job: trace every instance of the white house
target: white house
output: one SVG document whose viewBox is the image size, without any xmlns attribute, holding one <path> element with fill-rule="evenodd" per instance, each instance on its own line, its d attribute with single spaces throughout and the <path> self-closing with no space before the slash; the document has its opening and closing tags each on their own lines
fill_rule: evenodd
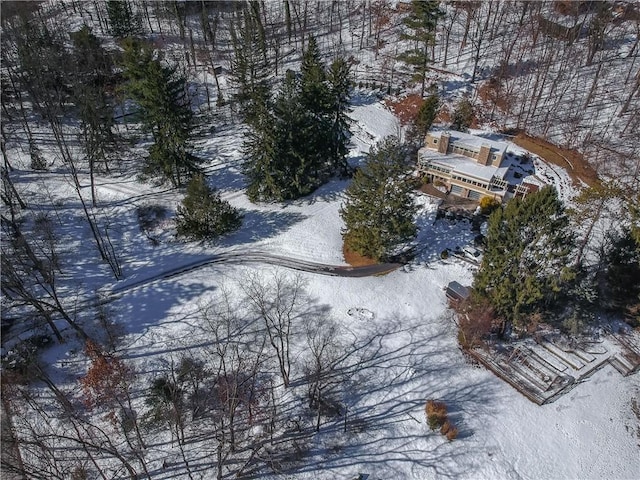
<svg viewBox="0 0 640 480">
<path fill-rule="evenodd" d="M 501 202 L 514 196 L 522 196 L 539 188 L 537 182 L 526 181 L 528 174 L 518 165 L 523 161 L 507 151 L 508 144 L 465 133 L 451 130 L 452 131 L 431 131 L 426 135 L 424 147 L 419 150 L 417 170 L 434 183 L 445 185 L 448 193 L 461 197 L 478 200 L 486 196 L 494 198 Z"/>
</svg>

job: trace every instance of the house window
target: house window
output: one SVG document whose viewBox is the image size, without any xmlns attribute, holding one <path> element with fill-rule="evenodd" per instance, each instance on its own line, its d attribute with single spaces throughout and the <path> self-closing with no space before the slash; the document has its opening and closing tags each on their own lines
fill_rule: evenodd
<svg viewBox="0 0 640 480">
<path fill-rule="evenodd" d="M 436 144 L 438 143 L 438 140 L 437 139 L 433 139 L 433 143 Z"/>
</svg>

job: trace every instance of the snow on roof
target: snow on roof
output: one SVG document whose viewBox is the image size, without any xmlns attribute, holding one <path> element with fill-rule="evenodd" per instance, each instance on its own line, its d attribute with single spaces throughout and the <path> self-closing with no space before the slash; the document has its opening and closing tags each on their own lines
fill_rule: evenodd
<svg viewBox="0 0 640 480">
<path fill-rule="evenodd" d="M 489 139 L 466 133 L 453 130 L 443 130 L 441 131 L 434 131 L 430 132 L 435 138 L 440 138 L 443 133 L 450 135 L 450 143 L 453 144 L 463 145 L 478 151 L 482 145 L 488 145 L 493 150 L 503 153 L 506 151 L 508 145 L 506 143 Z"/>
<path fill-rule="evenodd" d="M 436 165 L 449 169 L 453 173 L 457 173 L 462 176 L 475 178 L 489 183 L 493 177 L 503 179 L 508 171 L 508 167 L 483 166 L 473 159 L 457 154 L 443 154 L 423 147 L 420 151 L 421 158 L 430 163 Z"/>
</svg>

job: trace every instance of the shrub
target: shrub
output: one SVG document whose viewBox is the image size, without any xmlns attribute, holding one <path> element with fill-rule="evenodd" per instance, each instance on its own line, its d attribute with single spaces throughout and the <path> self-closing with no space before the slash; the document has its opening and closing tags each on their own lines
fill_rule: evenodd
<svg viewBox="0 0 640 480">
<path fill-rule="evenodd" d="M 39 171 L 43 171 L 48 169 L 47 161 L 42 155 L 39 148 L 35 145 L 31 145 L 29 149 L 30 159 L 31 157 L 30 168 L 33 170 Z"/>
<path fill-rule="evenodd" d="M 485 196 L 480 200 L 479 204 L 482 214 L 487 215 L 491 214 L 494 210 L 500 206 L 500 202 L 492 197 Z"/>
<path fill-rule="evenodd" d="M 242 222 L 242 216 L 240 212 L 226 201 L 222 200 L 219 193 L 207 185 L 203 175 L 197 174 L 192 179 L 187 188 L 187 192 L 182 204 L 177 208 L 176 219 L 177 235 L 195 240 L 215 238 L 239 228 Z"/>
<path fill-rule="evenodd" d="M 448 259 L 449 255 L 448 249 L 447 251 L 446 249 L 442 251 L 440 255 L 440 258 L 444 260 Z"/>
<path fill-rule="evenodd" d="M 458 332 L 458 341 L 462 349 L 465 350 L 480 346 L 485 346 L 485 339 L 487 339 L 495 326 L 499 323 L 494 310 L 487 300 L 473 296 L 454 306 L 457 314 Z"/>
<path fill-rule="evenodd" d="M 425 410 L 427 418 L 427 422 L 431 430 L 435 430 L 439 429 L 441 434 L 445 436 L 450 441 L 458 437 L 458 430 L 448 419 L 446 403 L 432 400 L 428 400 L 425 407 Z"/>
<path fill-rule="evenodd" d="M 451 441 L 458 437 L 458 429 L 452 425 L 450 425 L 450 427 L 447 431 L 445 435 L 448 440 Z"/>
<path fill-rule="evenodd" d="M 446 405 L 442 402 L 432 400 L 428 400 L 425 408 L 427 419 L 428 425 L 431 430 L 436 430 L 442 427 L 447 420 L 447 410 Z"/>
</svg>

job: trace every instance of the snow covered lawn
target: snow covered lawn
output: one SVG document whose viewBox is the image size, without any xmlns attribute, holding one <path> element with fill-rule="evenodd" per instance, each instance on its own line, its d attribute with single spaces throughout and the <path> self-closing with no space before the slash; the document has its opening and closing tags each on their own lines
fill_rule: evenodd
<svg viewBox="0 0 640 480">
<path fill-rule="evenodd" d="M 265 478 L 353 479 L 364 473 L 368 479 L 435 479 L 439 478 L 516 479 L 640 478 L 640 420 L 631 406 L 640 402 L 640 376 L 622 377 L 609 365 L 553 403 L 538 407 L 488 371 L 470 364 L 457 347 L 456 330 L 443 290 L 452 279 L 466 285 L 471 284 L 474 267 L 458 259 L 439 260 L 440 251 L 470 244 L 474 236 L 467 221 L 436 220 L 436 204 L 427 197 L 420 197 L 418 257 L 402 269 L 383 276 L 350 279 L 301 272 L 311 304 L 321 307 L 339 324 L 342 345 L 354 360 L 347 371 L 349 388 L 342 405 L 344 415 L 326 419 L 302 457 L 286 474 L 266 473 Z M 211 171 L 212 184 L 222 186 L 224 196 L 245 212 L 243 228 L 216 245 L 182 245 L 165 236 L 156 248 L 135 231 L 135 205 L 151 200 L 137 197 L 146 187 L 130 189 L 124 182 L 103 182 L 98 192 L 112 202 L 122 222 L 117 240 L 126 277 L 120 285 L 140 284 L 136 289 L 122 290 L 109 307 L 127 331 L 119 353 L 148 379 L 181 354 L 200 351 L 212 340 L 204 335 L 198 310 L 218 295 L 222 287 L 237 288 L 247 272 L 271 272 L 275 267 L 257 264 L 241 265 L 216 262 L 173 277 L 144 282 L 163 272 L 222 253 L 255 251 L 329 264 L 343 264 L 340 207 L 346 182 L 335 180 L 305 199 L 281 205 L 253 205 L 244 197 L 238 165 L 241 136 L 229 136 L 215 148 L 219 158 L 228 159 Z M 395 133 L 397 120 L 378 102 L 364 101 L 354 107 L 352 115 L 357 124 L 352 157 L 358 159 L 378 138 Z M 450 418 L 459 430 L 459 437 L 452 442 L 428 428 L 423 409 L 428 398 L 446 402 Z M 53 368 L 68 372 L 81 370 L 74 357 L 56 347 L 47 355 Z M 153 201 L 172 209 L 177 201 L 175 193 L 152 193 Z M 107 291 L 116 286 L 100 277 L 101 285 L 87 273 L 85 291 L 98 286 Z M 167 443 L 165 449 L 152 452 L 158 464 L 176 448 Z M 295 345 L 296 355 L 304 355 L 304 344 Z M 73 385 L 73 374 L 65 373 L 62 378 Z M 201 478 L 214 478 L 215 472 L 209 469 Z M 294 357 L 294 373 L 301 371 Z"/>
</svg>

